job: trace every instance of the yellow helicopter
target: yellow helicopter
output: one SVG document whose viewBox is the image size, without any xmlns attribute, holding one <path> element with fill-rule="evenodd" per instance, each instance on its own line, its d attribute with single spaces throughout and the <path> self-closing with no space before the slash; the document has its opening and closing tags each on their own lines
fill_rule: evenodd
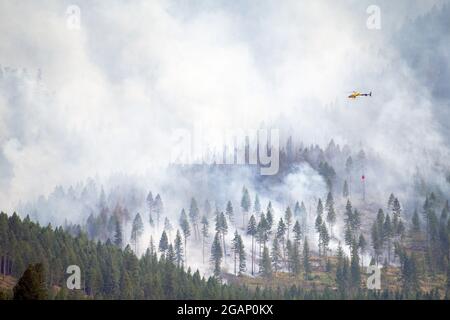
<svg viewBox="0 0 450 320">
<path fill-rule="evenodd" d="M 354 91 L 347 97 L 351 99 L 356 99 L 357 97 L 366 96 L 370 96 L 370 97 L 372 96 L 372 92 L 366 93 L 362 93 L 355 91 Z"/>
</svg>

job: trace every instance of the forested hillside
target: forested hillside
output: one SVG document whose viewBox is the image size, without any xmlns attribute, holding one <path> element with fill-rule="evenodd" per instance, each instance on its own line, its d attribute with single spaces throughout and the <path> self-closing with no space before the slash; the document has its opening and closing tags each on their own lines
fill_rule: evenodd
<svg viewBox="0 0 450 320">
<path fill-rule="evenodd" d="M 422 268 L 421 251 L 415 249 L 409 254 L 399 248 L 400 269 L 386 267 L 383 276 L 383 281 L 389 281 L 391 285 L 380 290 L 367 290 L 363 284 L 364 277 L 360 264 L 357 246 L 353 246 L 351 259 L 347 258 L 340 246 L 336 256 L 327 258 L 325 267 L 320 266 L 324 259 L 309 252 L 307 239 L 304 244 L 301 258 L 292 250 L 298 250 L 297 244 L 289 249 L 288 269 L 289 273 L 280 272 L 277 268 L 278 263 L 282 263 L 282 256 L 278 262 L 274 255 L 270 258 L 268 248 L 264 247 L 259 268 L 260 278 L 252 278 L 242 275 L 235 277 L 229 274 L 220 274 L 220 260 L 214 260 L 216 276 L 206 279 L 197 272 L 185 271 L 171 245 L 166 252 L 160 249 L 162 253 L 159 258 L 155 249 L 151 246 L 139 259 L 128 246 L 123 250 L 108 240 L 105 244 L 88 240 L 83 232 L 74 237 L 60 227 L 53 230 L 51 226 L 43 227 L 27 218 L 22 221 L 15 213 L 9 217 L 4 213 L 0 213 L 0 255 L 9 267 L 2 269 L 1 279 L 19 278 L 29 264 L 40 263 L 45 271 L 44 289 L 51 299 L 225 299 L 335 299 L 339 298 L 370 299 L 400 299 L 411 298 L 440 299 L 448 296 L 449 280 L 443 279 L 432 287 L 427 287 L 423 282 L 438 278 L 443 267 L 437 259 L 434 268 Z M 65 288 L 66 266 L 74 264 L 80 266 L 82 273 L 82 290 L 69 290 Z M 3 287 L 0 291 L 0 298 L 7 299 L 12 297 L 12 289 Z M 218 255 L 221 255 L 220 244 L 217 238 L 213 245 Z M 274 240 L 274 251 L 277 251 L 277 240 Z M 416 245 L 425 241 L 416 238 Z M 224 284 L 224 279 L 229 280 L 229 285 Z M 234 246 L 239 247 L 239 239 Z M 438 250 L 434 246 L 428 250 Z M 244 264 L 240 263 L 238 269 Z"/>
</svg>

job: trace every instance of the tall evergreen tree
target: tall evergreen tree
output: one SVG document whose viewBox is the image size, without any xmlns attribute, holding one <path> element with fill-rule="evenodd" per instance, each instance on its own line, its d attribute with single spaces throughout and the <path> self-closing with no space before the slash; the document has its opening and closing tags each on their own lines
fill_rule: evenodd
<svg viewBox="0 0 450 320">
<path fill-rule="evenodd" d="M 219 232 L 216 232 L 213 243 L 212 242 L 211 255 L 211 260 L 213 264 L 214 268 L 214 275 L 215 277 L 219 277 L 221 273 L 221 264 L 223 257 L 223 253 L 221 243 L 221 237 Z"/>
<path fill-rule="evenodd" d="M 202 218 L 201 222 L 202 226 L 202 253 L 203 263 L 205 263 L 205 246 L 206 240 L 209 236 L 209 223 L 208 219 L 206 215 L 205 214 Z"/>
<path fill-rule="evenodd" d="M 332 238 L 333 236 L 333 227 L 336 222 L 336 215 L 334 207 L 334 200 L 331 192 L 329 192 L 327 196 L 326 205 L 325 207 L 326 209 L 327 214 L 326 219 L 329 225 L 329 226 Z"/>
<path fill-rule="evenodd" d="M 246 216 L 249 211 L 250 211 L 251 205 L 251 201 L 249 193 L 246 187 L 244 186 L 242 190 L 241 206 L 243 214 L 243 223 L 242 225 L 244 229 L 247 221 Z"/>
<path fill-rule="evenodd" d="M 342 194 L 343 196 L 343 198 L 348 198 L 349 196 L 349 189 L 348 184 L 346 179 L 344 182 Z"/>
<path fill-rule="evenodd" d="M 229 201 L 227 202 L 226 211 L 226 215 L 227 215 L 230 222 L 233 222 L 234 220 L 234 216 L 233 209 L 231 201 Z"/>
<path fill-rule="evenodd" d="M 270 201 L 269 203 L 266 214 L 265 218 L 267 223 L 267 228 L 269 235 L 271 234 L 273 226 L 274 221 L 273 210 L 271 203 Z"/>
<path fill-rule="evenodd" d="M 114 239 L 114 243 L 117 247 L 122 248 L 123 244 L 123 240 L 122 229 L 119 219 L 116 218 L 115 221 L 115 230 Z"/>
<path fill-rule="evenodd" d="M 303 234 L 300 224 L 298 220 L 296 220 L 296 221 L 293 228 L 294 238 L 294 243 L 298 245 L 300 245 L 300 244 Z"/>
<path fill-rule="evenodd" d="M 258 222 L 257 229 L 257 241 L 259 242 L 260 250 L 260 258 L 262 255 L 262 251 L 264 246 L 265 247 L 269 237 L 268 226 L 268 224 L 264 214 L 261 214 L 259 224 Z"/>
<path fill-rule="evenodd" d="M 237 275 L 238 258 L 239 252 L 239 235 L 237 231 L 237 229 L 234 234 L 234 236 L 232 240 L 232 246 L 231 248 L 233 252 L 234 258 L 234 274 Z"/>
<path fill-rule="evenodd" d="M 139 213 L 137 213 L 133 221 L 131 235 L 131 240 L 133 244 L 134 242 L 135 250 L 136 254 L 138 254 L 138 248 L 139 240 L 142 235 L 144 230 L 144 226 L 141 217 Z"/>
<path fill-rule="evenodd" d="M 159 250 L 163 256 L 165 256 L 167 251 L 169 247 L 169 243 L 168 238 L 166 231 L 163 231 L 160 239 L 159 246 Z"/>
<path fill-rule="evenodd" d="M 391 211 L 393 208 L 394 200 L 395 202 L 395 197 L 393 193 L 391 193 L 388 200 L 387 207 L 388 211 Z"/>
<path fill-rule="evenodd" d="M 413 214 L 412 221 L 412 232 L 417 234 L 418 233 L 420 232 L 420 220 L 419 215 L 417 209 L 415 209 Z"/>
<path fill-rule="evenodd" d="M 184 254 L 185 260 L 184 258 L 185 267 L 187 264 L 187 240 L 190 236 L 191 234 L 189 222 L 186 214 L 184 209 L 182 209 L 179 222 L 181 229 L 183 233 L 184 239 Z"/>
<path fill-rule="evenodd" d="M 28 267 L 13 289 L 13 300 L 46 300 L 48 297 L 48 293 L 46 285 L 44 268 L 42 264 L 38 263 L 39 264 L 29 265 Z"/>
<path fill-rule="evenodd" d="M 241 275 L 246 269 L 246 254 L 244 244 L 241 236 L 239 234 L 238 244 L 239 242 L 239 255 L 238 253 L 239 261 L 239 274 Z"/>
<path fill-rule="evenodd" d="M 234 271 L 235 275 L 240 274 L 245 271 L 246 262 L 244 246 L 243 242 L 241 237 L 236 230 L 232 242 L 232 248 L 234 256 Z"/>
<path fill-rule="evenodd" d="M 156 215 L 157 225 L 158 229 L 159 228 L 161 216 L 162 216 L 164 212 L 164 208 L 161 196 L 158 193 L 154 200 L 153 205 L 153 209 Z"/>
<path fill-rule="evenodd" d="M 182 238 L 179 230 L 177 230 L 177 231 L 174 243 L 175 259 L 177 266 L 180 267 L 183 265 L 183 249 Z"/>
<path fill-rule="evenodd" d="M 358 243 L 358 247 L 361 253 L 361 263 L 363 267 L 364 263 L 363 259 L 367 245 L 366 239 L 365 238 L 363 234 L 361 233 L 359 237 Z"/>
<path fill-rule="evenodd" d="M 330 240 L 329 234 L 325 223 L 323 223 L 320 229 L 320 240 L 322 248 L 322 252 L 325 257 L 327 257 L 328 247 Z"/>
<path fill-rule="evenodd" d="M 171 238 L 171 233 L 173 229 L 173 227 L 168 218 L 169 217 L 165 217 L 164 224 L 164 229 L 167 233 L 169 238 Z"/>
<path fill-rule="evenodd" d="M 255 199 L 254 205 L 253 208 L 254 209 L 254 213 L 258 215 L 259 214 L 261 213 L 261 206 L 258 194 L 256 194 Z"/>
<path fill-rule="evenodd" d="M 316 213 L 315 228 L 318 234 L 320 231 L 323 221 L 323 212 L 324 210 L 322 202 L 320 198 L 319 197 Z"/>
<path fill-rule="evenodd" d="M 277 229 L 276 237 L 281 244 L 282 250 L 283 261 L 286 263 L 286 256 L 285 252 L 286 246 L 286 236 L 285 238 L 286 232 L 286 226 L 282 218 L 280 218 Z"/>
<path fill-rule="evenodd" d="M 226 218 L 223 212 L 222 212 L 216 215 L 216 232 L 219 232 L 220 236 L 221 235 L 223 246 L 224 260 L 226 255 L 226 250 L 225 235 L 226 235 L 228 231 L 228 227 L 227 223 Z"/>
<path fill-rule="evenodd" d="M 247 234 L 251 236 L 252 241 L 251 254 L 251 264 L 252 276 L 254 273 L 254 239 L 257 233 L 257 227 L 256 220 L 254 215 L 253 214 L 250 218 L 249 223 L 247 229 Z"/>
<path fill-rule="evenodd" d="M 200 238 L 200 234 L 198 226 L 199 215 L 199 211 L 196 199 L 195 198 L 191 198 L 190 208 L 189 213 L 189 215 L 194 232 L 194 236 L 195 240 L 198 240 Z"/>
<path fill-rule="evenodd" d="M 149 223 L 152 228 L 154 225 L 153 215 L 154 209 L 154 201 L 153 196 L 151 191 L 150 190 L 146 198 L 147 208 L 148 206 L 148 211 Z"/>
<path fill-rule="evenodd" d="M 383 227 L 382 235 L 384 244 L 385 243 L 387 243 L 388 261 L 389 264 L 391 260 L 391 258 L 390 260 L 391 248 L 391 242 L 393 234 L 393 227 L 391 223 L 390 216 L 391 215 L 387 214 L 385 220 Z"/>
<path fill-rule="evenodd" d="M 355 242 L 352 246 L 351 264 L 350 269 L 351 275 L 351 279 L 352 287 L 358 289 L 360 288 L 361 277 L 360 268 L 359 256 L 358 251 L 358 246 Z"/>
<path fill-rule="evenodd" d="M 398 234 L 397 229 L 398 231 L 398 226 L 400 221 L 401 213 L 401 206 L 399 200 L 396 198 L 395 198 L 392 206 L 393 218 L 392 225 L 393 223 L 393 229 L 395 234 Z"/>
<path fill-rule="evenodd" d="M 275 237 L 272 244 L 271 258 L 274 272 L 276 273 L 277 272 L 281 269 L 282 257 L 280 246 L 277 237 Z"/>
<path fill-rule="evenodd" d="M 300 205 L 298 201 L 297 200 L 294 208 L 294 217 L 295 219 L 299 219 L 301 215 L 301 209 Z"/>
<path fill-rule="evenodd" d="M 285 212 L 286 229 L 287 235 L 287 240 L 291 239 L 290 238 L 290 231 L 292 223 L 292 216 L 293 218 L 292 212 L 289 206 L 288 206 Z"/>
<path fill-rule="evenodd" d="M 264 247 L 263 251 L 262 258 L 260 261 L 260 272 L 264 277 L 268 278 L 272 276 L 272 268 L 270 256 L 269 251 L 267 247 Z"/>
</svg>

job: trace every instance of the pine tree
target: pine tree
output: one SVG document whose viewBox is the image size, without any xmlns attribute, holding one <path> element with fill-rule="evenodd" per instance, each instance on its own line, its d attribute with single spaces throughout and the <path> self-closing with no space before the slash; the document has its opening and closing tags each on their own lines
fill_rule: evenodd
<svg viewBox="0 0 450 320">
<path fill-rule="evenodd" d="M 358 247 L 361 252 L 362 267 L 364 265 L 364 261 L 363 260 L 364 255 L 367 245 L 366 239 L 365 238 L 362 233 L 361 233 L 359 237 L 358 243 Z"/>
<path fill-rule="evenodd" d="M 234 238 L 232 240 L 232 246 L 231 248 L 233 252 L 234 256 L 234 274 L 237 275 L 237 267 L 239 248 L 239 235 L 237 231 L 237 229 L 234 234 Z"/>
<path fill-rule="evenodd" d="M 198 240 L 199 238 L 199 230 L 198 225 L 199 215 L 199 211 L 196 199 L 195 198 L 191 198 L 190 208 L 189 213 L 190 220 L 194 230 L 194 236 L 195 240 Z"/>
<path fill-rule="evenodd" d="M 287 235 L 287 240 L 291 239 L 290 238 L 290 231 L 292 223 L 292 212 L 289 206 L 288 206 L 285 212 L 286 229 Z"/>
<path fill-rule="evenodd" d="M 300 205 L 298 201 L 297 200 L 294 208 L 294 215 L 295 219 L 297 219 L 301 217 L 301 209 Z"/>
<path fill-rule="evenodd" d="M 180 217 L 180 221 L 179 223 L 184 236 L 184 250 L 185 250 L 184 254 L 185 258 L 184 261 L 186 267 L 187 264 L 187 240 L 191 234 L 190 230 L 190 226 L 188 221 L 187 216 L 184 209 L 183 208 Z"/>
<path fill-rule="evenodd" d="M 301 266 L 300 257 L 299 244 L 297 243 L 293 243 L 295 244 L 291 247 L 290 254 L 290 259 L 289 257 L 290 262 L 291 270 L 293 274 L 297 275 L 300 273 L 301 269 L 300 264 Z"/>
<path fill-rule="evenodd" d="M 272 269 L 271 260 L 268 248 L 266 247 L 264 247 L 263 251 L 262 258 L 260 261 L 260 272 L 264 277 L 268 278 L 272 276 Z"/>
<path fill-rule="evenodd" d="M 140 215 L 141 214 L 137 213 L 133 221 L 131 235 L 131 239 L 132 243 L 134 243 L 135 247 L 135 251 L 137 255 L 138 253 L 138 244 L 139 240 L 142 235 L 144 230 L 144 226 Z"/>
<path fill-rule="evenodd" d="M 216 215 L 216 232 L 220 232 L 219 233 L 221 236 L 223 244 L 223 249 L 224 257 L 226 256 L 226 252 L 225 235 L 226 235 L 228 231 L 228 227 L 227 223 L 226 218 L 223 212 L 222 212 Z"/>
<path fill-rule="evenodd" d="M 177 260 L 174 248 L 172 244 L 170 243 L 168 246 L 168 247 L 166 255 L 166 261 L 170 263 L 175 265 L 177 262 Z"/>
<path fill-rule="evenodd" d="M 351 226 L 353 223 L 353 212 L 352 205 L 350 201 L 351 200 L 347 200 L 345 213 L 344 217 L 344 221 L 346 226 Z"/>
<path fill-rule="evenodd" d="M 353 161 L 351 156 L 349 156 L 346 161 L 345 168 L 346 166 L 346 171 L 347 175 L 350 175 L 353 168 Z"/>
<path fill-rule="evenodd" d="M 396 198 L 395 198 L 392 206 L 393 218 L 393 227 L 394 233 L 398 234 L 397 232 L 399 221 L 400 223 L 401 210 L 401 206 L 398 199 Z"/>
<path fill-rule="evenodd" d="M 160 195 L 158 193 L 153 203 L 153 208 L 156 215 L 157 221 L 157 227 L 159 228 L 160 219 L 163 214 L 164 210 L 164 208 L 162 200 Z"/>
<path fill-rule="evenodd" d="M 265 218 L 267 223 L 267 230 L 270 235 L 273 227 L 274 219 L 273 214 L 273 210 L 271 202 L 269 202 Z"/>
<path fill-rule="evenodd" d="M 344 181 L 344 182 L 342 194 L 343 196 L 343 198 L 348 198 L 349 196 L 349 190 L 347 180 Z"/>
<path fill-rule="evenodd" d="M 336 215 L 334 207 L 334 200 L 331 192 L 329 192 L 327 196 L 326 205 L 326 209 L 327 215 L 326 219 L 329 224 L 331 235 L 333 238 L 333 227 L 336 222 Z"/>
<path fill-rule="evenodd" d="M 239 235 L 238 241 L 239 245 L 239 255 L 238 253 L 239 261 L 239 275 L 241 275 L 246 269 L 246 254 L 244 244 L 241 236 Z"/>
<path fill-rule="evenodd" d="M 292 243 L 290 240 L 287 240 L 286 243 L 286 261 L 285 265 L 288 272 L 292 272 L 292 259 L 291 261 L 292 256 L 292 252 L 293 248 Z"/>
<path fill-rule="evenodd" d="M 323 253 L 325 257 L 327 257 L 328 247 L 330 239 L 328 231 L 326 226 L 325 223 L 323 223 L 320 229 L 320 236 L 322 248 L 322 253 Z"/>
<path fill-rule="evenodd" d="M 177 231 L 174 243 L 175 259 L 177 266 L 180 267 L 183 265 L 183 247 L 181 235 L 179 230 L 177 230 Z"/>
<path fill-rule="evenodd" d="M 250 210 L 251 206 L 251 202 L 249 193 L 246 187 L 244 186 L 242 190 L 241 207 L 243 211 L 243 225 L 242 223 L 243 228 L 245 228 L 246 222 L 246 215 Z"/>
<path fill-rule="evenodd" d="M 343 251 L 341 244 L 339 243 L 337 254 L 336 278 L 336 282 L 341 298 L 345 298 L 347 294 L 350 281 L 349 276 L 349 271 L 348 260 Z"/>
<path fill-rule="evenodd" d="M 272 244 L 271 258 L 274 272 L 278 272 L 281 268 L 282 256 L 278 239 L 275 237 Z"/>
<path fill-rule="evenodd" d="M 119 220 L 116 218 L 115 224 L 115 228 L 114 243 L 118 248 L 122 248 L 123 244 L 122 228 Z"/>
<path fill-rule="evenodd" d="M 243 242 L 241 237 L 236 230 L 232 242 L 232 248 L 234 256 L 234 271 L 235 275 L 240 274 L 245 271 L 245 254 Z"/>
<path fill-rule="evenodd" d="M 307 227 L 308 223 L 307 214 L 307 210 L 305 205 L 303 201 L 302 201 L 300 206 L 301 212 L 301 221 L 302 229 L 305 234 L 307 233 Z"/>
<path fill-rule="evenodd" d="M 391 223 L 390 216 L 391 215 L 387 214 L 385 220 L 382 233 L 383 241 L 387 243 L 388 259 L 388 263 L 390 263 L 391 259 L 390 260 L 391 246 L 391 241 L 393 234 L 393 227 Z"/>
<path fill-rule="evenodd" d="M 211 262 L 213 263 L 214 269 L 214 275 L 215 277 L 219 277 L 221 273 L 221 264 L 223 256 L 223 253 L 221 244 L 220 233 L 218 232 L 217 231 L 212 244 L 211 253 Z"/>
<path fill-rule="evenodd" d="M 296 220 L 296 221 L 293 228 L 294 238 L 294 243 L 298 245 L 300 245 L 301 240 L 303 235 L 302 230 L 300 224 L 298 220 Z"/>
<path fill-rule="evenodd" d="M 164 257 L 166 253 L 169 247 L 169 243 L 168 238 L 166 231 L 163 231 L 160 239 L 159 246 L 159 250 Z"/>
<path fill-rule="evenodd" d="M 247 229 L 247 234 L 251 236 L 252 242 L 251 252 L 251 256 L 252 276 L 254 273 L 254 239 L 257 233 L 257 226 L 255 218 L 253 214 L 250 218 L 249 223 Z"/>
<path fill-rule="evenodd" d="M 416 292 L 419 288 L 419 284 L 417 268 L 417 264 L 415 256 L 413 254 L 409 255 L 405 254 L 401 258 L 401 271 L 402 275 L 403 289 L 404 293 L 408 296 L 412 292 Z"/>
<path fill-rule="evenodd" d="M 153 216 L 154 208 L 154 201 L 153 196 L 151 191 L 150 190 L 147 196 L 146 201 L 148 209 L 149 223 L 152 228 L 154 224 Z"/>
<path fill-rule="evenodd" d="M 352 245 L 351 266 L 351 270 L 350 268 L 351 273 L 351 277 L 352 287 L 355 288 L 359 289 L 361 280 L 360 267 L 359 257 L 358 252 L 358 246 L 356 242 Z"/>
<path fill-rule="evenodd" d="M 234 212 L 233 214 L 233 209 L 231 201 L 229 201 L 227 202 L 226 211 L 226 215 L 227 215 L 230 222 L 233 222 L 234 220 L 234 216 L 233 218 Z"/>
<path fill-rule="evenodd" d="M 44 268 L 42 264 L 38 263 L 39 264 L 29 265 L 28 267 L 13 289 L 13 300 L 45 300 L 48 298 L 48 294 L 46 285 Z"/>
<path fill-rule="evenodd" d="M 379 256 L 381 253 L 382 246 L 381 241 L 379 227 L 377 222 L 374 222 L 371 229 L 372 246 L 375 254 L 376 263 L 378 266 Z"/>
<path fill-rule="evenodd" d="M 203 263 L 206 263 L 204 262 L 205 258 L 205 254 L 204 252 L 206 239 L 209 237 L 209 223 L 208 219 L 206 215 L 205 214 L 202 218 L 201 222 L 202 226 L 202 251 Z"/>
<path fill-rule="evenodd" d="M 389 197 L 387 205 L 388 211 L 391 211 L 393 209 L 393 205 L 395 200 L 395 197 L 393 193 L 391 193 Z"/>
<path fill-rule="evenodd" d="M 262 255 L 262 250 L 268 240 L 269 236 L 268 228 L 268 224 L 264 214 L 261 214 L 259 224 L 258 222 L 257 229 L 257 240 L 259 243 L 260 248 L 259 252 L 260 258 Z"/>
<path fill-rule="evenodd" d="M 412 221 L 412 229 L 413 233 L 414 233 L 418 234 L 420 231 L 420 220 L 419 215 L 417 209 L 415 209 L 413 214 Z"/>
<path fill-rule="evenodd" d="M 261 206 L 258 194 L 256 194 L 255 198 L 254 207 L 253 205 L 254 213 L 256 214 L 260 214 L 261 212 Z"/>
<path fill-rule="evenodd" d="M 165 217 L 164 224 L 164 229 L 167 233 L 169 237 L 170 239 L 171 237 L 171 233 L 173 229 L 173 228 L 168 217 Z"/>
<path fill-rule="evenodd" d="M 286 226 L 282 218 L 280 218 L 277 229 L 276 237 L 281 244 L 282 248 L 282 252 L 283 260 L 286 264 L 286 256 L 285 252 L 286 247 L 285 244 Z"/>
</svg>

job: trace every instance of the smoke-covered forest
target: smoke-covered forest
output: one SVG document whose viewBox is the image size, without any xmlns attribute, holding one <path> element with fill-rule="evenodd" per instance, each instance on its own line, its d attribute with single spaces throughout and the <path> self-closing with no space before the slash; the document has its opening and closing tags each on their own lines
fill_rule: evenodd
<svg viewBox="0 0 450 320">
<path fill-rule="evenodd" d="M 2 3 L 0 8 L 0 90 L 0 299 L 446 299 L 450 297 L 450 223 L 449 66 L 450 4 L 446 0 L 399 2 L 379 1 L 380 27 L 372 30 L 367 22 L 369 1 L 332 3 L 328 2 L 262 1 L 258 4 L 194 1 L 189 5 L 166 0 L 125 4 L 115 0 L 113 5 L 79 1 L 78 6 L 67 8 L 54 0 L 43 5 Z M 81 286 L 73 291 L 66 286 L 68 266 L 80 267 Z M 18 27 L 11 17 L 26 17 L 29 25 Z M 30 282 L 37 287 L 32 293 L 27 289 Z"/>
</svg>

